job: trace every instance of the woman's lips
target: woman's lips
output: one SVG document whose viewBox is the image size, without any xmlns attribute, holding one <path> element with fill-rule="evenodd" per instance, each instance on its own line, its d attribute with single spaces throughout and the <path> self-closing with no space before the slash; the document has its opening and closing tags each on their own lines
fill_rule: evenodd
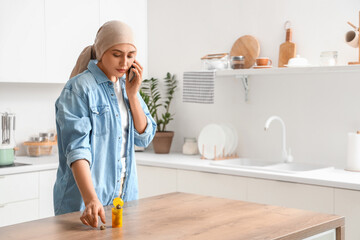
<svg viewBox="0 0 360 240">
<path fill-rule="evenodd" d="M 115 69 L 120 73 L 125 73 L 127 71 L 124 69 Z"/>
</svg>

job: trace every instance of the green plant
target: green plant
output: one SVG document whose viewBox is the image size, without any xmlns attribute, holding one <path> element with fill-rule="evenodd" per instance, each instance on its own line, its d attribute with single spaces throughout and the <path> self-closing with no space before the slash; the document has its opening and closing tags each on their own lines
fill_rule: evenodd
<svg viewBox="0 0 360 240">
<path fill-rule="evenodd" d="M 150 113 L 155 120 L 157 124 L 157 131 L 165 131 L 167 125 L 173 118 L 174 114 L 171 114 L 169 110 L 171 102 L 173 98 L 177 84 L 176 76 L 171 74 L 170 75 L 169 71 L 164 79 L 165 80 L 166 94 L 165 101 L 161 102 L 161 95 L 159 89 L 159 81 L 157 78 L 145 79 L 143 80 L 143 84 L 140 90 L 140 94 L 145 102 L 149 109 Z M 162 107 L 164 108 L 165 112 L 161 114 L 160 118 L 158 110 Z"/>
</svg>

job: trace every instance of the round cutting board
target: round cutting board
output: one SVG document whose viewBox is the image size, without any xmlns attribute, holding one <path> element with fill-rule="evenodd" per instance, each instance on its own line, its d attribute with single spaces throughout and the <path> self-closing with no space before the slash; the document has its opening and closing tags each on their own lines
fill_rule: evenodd
<svg viewBox="0 0 360 240">
<path fill-rule="evenodd" d="M 245 68 L 249 68 L 253 66 L 257 57 L 259 56 L 260 50 L 260 46 L 258 40 L 254 37 L 249 35 L 245 35 L 237 39 L 233 45 L 230 52 L 230 56 L 245 56 Z"/>
</svg>

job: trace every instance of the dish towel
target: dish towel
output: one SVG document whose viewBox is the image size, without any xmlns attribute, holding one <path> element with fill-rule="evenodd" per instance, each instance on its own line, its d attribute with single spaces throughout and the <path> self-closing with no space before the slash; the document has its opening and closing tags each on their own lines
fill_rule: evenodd
<svg viewBox="0 0 360 240">
<path fill-rule="evenodd" d="M 183 102 L 193 103 L 212 104 L 214 103 L 214 82 L 216 74 L 216 70 L 206 71 L 191 71 L 183 73 Z"/>
</svg>

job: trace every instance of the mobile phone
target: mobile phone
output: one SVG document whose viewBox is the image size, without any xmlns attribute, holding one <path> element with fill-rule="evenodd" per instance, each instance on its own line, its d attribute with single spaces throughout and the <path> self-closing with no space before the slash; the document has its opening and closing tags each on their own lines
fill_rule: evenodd
<svg viewBox="0 0 360 240">
<path fill-rule="evenodd" d="M 130 67 L 128 72 L 129 74 L 129 82 L 131 82 L 134 78 L 136 74 L 133 72 L 133 68 L 134 70 L 135 68 L 132 64 L 131 67 Z"/>
</svg>

